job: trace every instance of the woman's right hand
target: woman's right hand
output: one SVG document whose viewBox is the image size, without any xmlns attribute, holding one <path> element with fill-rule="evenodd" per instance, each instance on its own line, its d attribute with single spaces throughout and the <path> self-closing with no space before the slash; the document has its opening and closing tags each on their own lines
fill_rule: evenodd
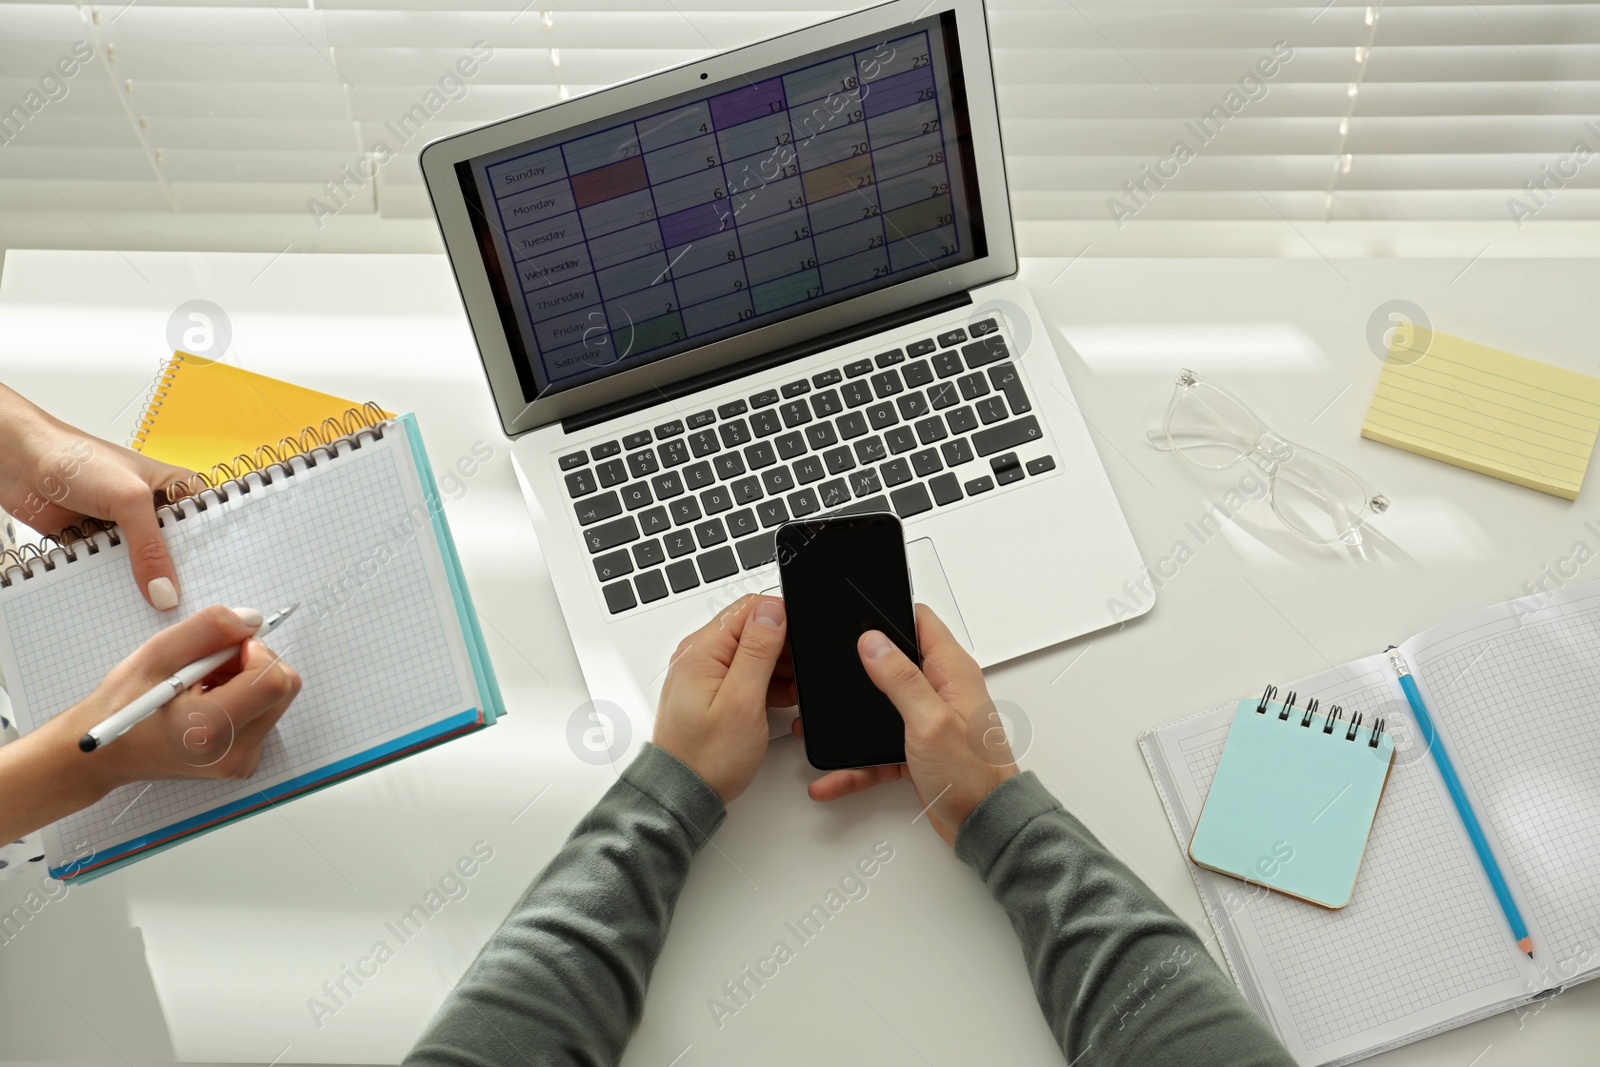
<svg viewBox="0 0 1600 1067">
<path fill-rule="evenodd" d="M 930 608 L 920 603 L 916 607 L 919 648 L 924 662 L 920 670 L 880 631 L 868 631 L 858 639 L 858 652 L 868 676 L 892 701 L 906 723 L 906 764 L 830 771 L 812 782 L 807 791 L 814 800 L 830 801 L 901 778 L 910 778 L 934 828 L 949 845 L 973 808 L 999 784 L 1018 773 L 1004 731 L 978 665 Z M 798 736 L 802 731 L 798 718 L 793 729 Z"/>
</svg>

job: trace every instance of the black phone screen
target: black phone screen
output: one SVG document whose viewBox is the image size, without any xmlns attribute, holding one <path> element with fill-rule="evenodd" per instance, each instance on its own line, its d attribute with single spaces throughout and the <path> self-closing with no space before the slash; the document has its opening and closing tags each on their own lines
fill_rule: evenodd
<svg viewBox="0 0 1600 1067">
<path fill-rule="evenodd" d="M 904 762 L 904 721 L 890 700 L 873 685 L 860 661 L 856 642 L 862 633 L 875 629 L 885 633 L 912 661 L 920 664 L 912 596 L 901 523 L 891 514 L 872 514 L 785 524 L 777 535 L 778 558 L 808 762 L 820 770 Z"/>
</svg>

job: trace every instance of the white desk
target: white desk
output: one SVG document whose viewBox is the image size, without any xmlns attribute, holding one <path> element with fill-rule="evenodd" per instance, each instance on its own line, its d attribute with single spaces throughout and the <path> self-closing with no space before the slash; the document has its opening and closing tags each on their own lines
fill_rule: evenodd
<svg viewBox="0 0 1600 1067">
<path fill-rule="evenodd" d="M 6 1055 L 26 1059 L 392 1062 L 405 1052 L 448 988 L 613 773 L 572 758 L 564 725 L 585 695 L 443 258 L 10 252 L 0 282 L 0 379 L 90 432 L 121 440 L 165 351 L 166 318 L 183 301 L 205 297 L 229 311 L 238 363 L 320 389 L 417 413 L 436 468 L 488 441 L 496 458 L 448 510 L 511 714 L 494 729 L 225 829 L 53 902 L 0 951 L 0 1030 Z M 1134 741 L 1135 734 L 1271 681 L 1289 679 L 1373 650 L 1456 613 L 1510 596 L 1589 533 L 1593 490 L 1573 505 L 1358 439 L 1358 429 L 1379 365 L 1363 341 L 1369 313 L 1391 297 L 1420 303 L 1437 328 L 1596 373 L 1592 327 L 1600 261 L 1481 260 L 1461 274 L 1465 261 L 1106 260 L 1032 261 L 1026 268 L 1143 552 L 1154 563 L 1184 539 L 1196 553 L 1165 585 L 1153 614 L 991 672 L 992 692 L 1025 708 L 1036 734 L 1024 761 L 1191 923 L 1207 927 Z M 1013 933 L 981 883 L 921 824 L 910 788 L 886 789 L 824 809 L 803 795 L 810 771 L 797 744 L 785 739 L 692 870 L 627 1065 L 1060 1063 L 1032 995 Z M 1184 364 L 1238 390 L 1282 432 L 1349 463 L 1393 500 L 1379 527 L 1389 541 L 1365 560 L 1301 545 L 1257 502 L 1204 545 L 1187 529 L 1234 481 L 1194 472 L 1143 444 Z M 1370 1061 L 1398 1067 L 1592 1063 L 1600 1026 L 1600 982 L 1555 999 L 1533 1018 L 1502 1015 Z M 892 843 L 896 857 L 835 920 L 719 1031 L 706 1004 L 879 839 Z M 450 903 L 318 1027 L 307 1002 L 351 965 L 478 839 L 495 849 L 463 900 Z M 20 901 L 25 886 L 0 882 L 0 910 Z"/>
</svg>

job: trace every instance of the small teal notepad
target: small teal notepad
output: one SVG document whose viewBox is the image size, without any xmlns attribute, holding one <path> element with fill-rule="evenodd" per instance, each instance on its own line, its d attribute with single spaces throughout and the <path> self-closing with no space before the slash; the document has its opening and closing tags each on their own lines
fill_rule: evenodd
<svg viewBox="0 0 1600 1067">
<path fill-rule="evenodd" d="M 1330 908 L 1341 908 L 1350 903 L 1361 859 L 1394 757 L 1394 740 L 1378 723 L 1365 723 L 1334 705 L 1323 708 L 1314 699 L 1302 701 L 1289 694 L 1282 703 L 1269 698 L 1247 698 L 1240 702 L 1188 852 L 1196 864 Z"/>
</svg>

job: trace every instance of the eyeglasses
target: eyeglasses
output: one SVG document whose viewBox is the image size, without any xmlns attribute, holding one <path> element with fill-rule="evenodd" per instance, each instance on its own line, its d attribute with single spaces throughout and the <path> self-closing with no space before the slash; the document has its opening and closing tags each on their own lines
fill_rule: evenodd
<svg viewBox="0 0 1600 1067">
<path fill-rule="evenodd" d="M 1149 431 L 1148 440 L 1155 448 L 1176 453 L 1201 467 L 1223 470 L 1247 458 L 1268 477 L 1272 510 L 1289 529 L 1315 544 L 1361 544 L 1361 528 L 1372 516 L 1387 511 L 1389 501 L 1339 462 L 1286 440 L 1271 430 L 1245 403 L 1229 391 L 1185 368 L 1180 373 L 1161 429 Z"/>
</svg>

